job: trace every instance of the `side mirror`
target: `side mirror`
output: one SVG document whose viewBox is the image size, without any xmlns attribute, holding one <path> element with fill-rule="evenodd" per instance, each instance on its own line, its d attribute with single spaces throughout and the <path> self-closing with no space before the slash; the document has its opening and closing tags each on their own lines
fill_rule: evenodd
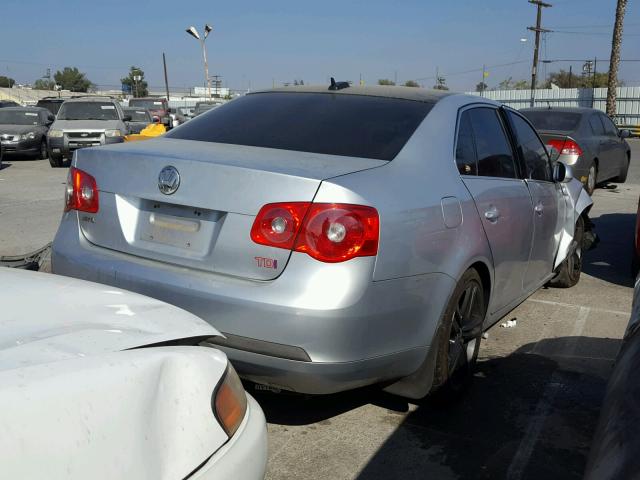
<svg viewBox="0 0 640 480">
<path fill-rule="evenodd" d="M 45 126 L 51 126 L 54 122 L 54 120 L 52 119 L 47 119 L 45 122 Z"/>
<path fill-rule="evenodd" d="M 561 162 L 556 162 L 553 172 L 553 178 L 555 182 L 568 183 L 574 178 L 572 168 L 569 166 Z"/>
<path fill-rule="evenodd" d="M 626 129 L 623 129 L 619 131 L 619 137 L 623 139 L 631 137 L 631 133 L 630 130 Z"/>
<path fill-rule="evenodd" d="M 130 122 L 132 120 L 132 116 L 130 115 L 124 115 L 122 120 L 124 121 L 122 122 Z"/>
</svg>

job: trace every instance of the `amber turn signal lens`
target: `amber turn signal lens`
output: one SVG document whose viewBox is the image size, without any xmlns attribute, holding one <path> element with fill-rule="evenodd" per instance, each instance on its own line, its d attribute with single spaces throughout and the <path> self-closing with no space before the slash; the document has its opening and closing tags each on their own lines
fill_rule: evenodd
<svg viewBox="0 0 640 480">
<path fill-rule="evenodd" d="M 247 409 L 247 400 L 246 393 L 240 380 L 233 367 L 229 364 L 223 380 L 219 385 L 215 393 L 214 402 L 214 414 L 229 437 L 233 436 L 239 427 L 243 420 Z"/>
</svg>

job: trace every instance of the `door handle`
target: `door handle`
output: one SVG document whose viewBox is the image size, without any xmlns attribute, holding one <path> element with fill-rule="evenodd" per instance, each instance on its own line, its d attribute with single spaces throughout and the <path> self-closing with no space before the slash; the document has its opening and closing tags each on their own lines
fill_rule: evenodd
<svg viewBox="0 0 640 480">
<path fill-rule="evenodd" d="M 534 208 L 534 210 L 538 215 L 542 215 L 544 210 L 542 203 L 538 203 Z"/>
<path fill-rule="evenodd" d="M 496 222 L 500 216 L 499 212 L 495 206 L 491 206 L 484 214 L 485 218 L 491 222 Z"/>
</svg>

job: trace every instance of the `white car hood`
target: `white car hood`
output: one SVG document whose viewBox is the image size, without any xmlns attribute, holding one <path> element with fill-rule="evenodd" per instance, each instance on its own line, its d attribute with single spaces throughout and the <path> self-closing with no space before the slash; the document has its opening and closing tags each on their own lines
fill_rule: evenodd
<svg viewBox="0 0 640 480">
<path fill-rule="evenodd" d="M 220 335 L 217 330 L 199 318 L 181 309 L 147 297 L 107 286 L 55 275 L 5 268 L 0 269 L 0 371 L 37 364 L 108 353 L 169 341 L 195 337 L 206 337 Z"/>
</svg>

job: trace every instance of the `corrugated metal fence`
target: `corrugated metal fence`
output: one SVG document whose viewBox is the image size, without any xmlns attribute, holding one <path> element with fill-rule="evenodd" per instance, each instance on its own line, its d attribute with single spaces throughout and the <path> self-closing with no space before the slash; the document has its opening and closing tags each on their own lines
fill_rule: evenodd
<svg viewBox="0 0 640 480">
<path fill-rule="evenodd" d="M 599 109 L 605 112 L 607 88 L 596 88 L 594 89 L 538 89 L 535 93 L 535 107 L 586 107 Z M 615 122 L 620 125 L 640 125 L 640 87 L 617 87 L 617 104 Z M 483 96 L 500 102 L 517 109 L 530 107 L 531 90 L 498 90 L 484 92 Z M 468 92 L 474 95 L 481 95 L 477 92 Z"/>
</svg>

